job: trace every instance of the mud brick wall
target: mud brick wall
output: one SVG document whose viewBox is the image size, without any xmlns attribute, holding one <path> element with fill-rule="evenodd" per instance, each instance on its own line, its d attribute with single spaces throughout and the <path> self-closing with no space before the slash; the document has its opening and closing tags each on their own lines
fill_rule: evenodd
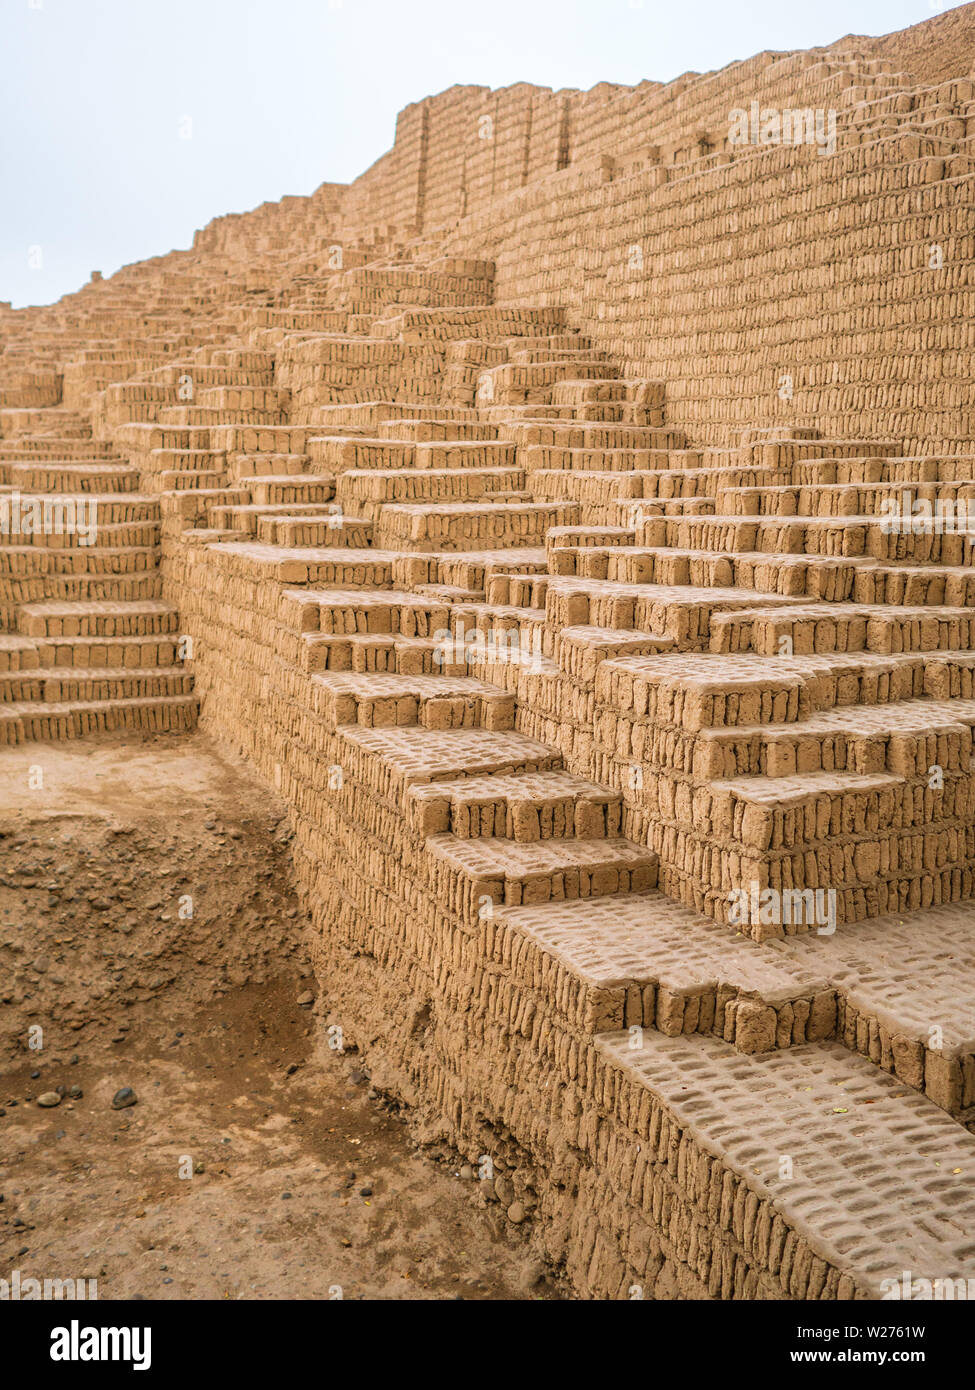
<svg viewBox="0 0 975 1390">
<path fill-rule="evenodd" d="M 626 1298 L 635 1285 L 652 1298 L 851 1298 L 869 1293 L 813 1248 L 806 1235 L 770 1194 L 756 1190 L 746 1164 L 741 1171 L 707 1150 L 669 1102 L 652 1094 L 614 1048 L 619 1035 L 592 1032 L 607 1025 L 596 1000 L 572 1002 L 569 976 L 502 912 L 488 924 L 473 918 L 462 893 L 446 889 L 442 869 L 403 809 L 402 787 L 365 732 L 338 732 L 315 710 L 307 674 L 298 667 L 303 586 L 328 585 L 328 563 L 266 565 L 230 551 L 173 545 L 167 548 L 167 582 L 181 602 L 181 623 L 197 644 L 196 676 L 211 733 L 252 760 L 292 807 L 298 882 L 317 924 L 316 970 L 338 984 L 328 1000 L 328 1019 L 363 1050 L 375 1082 L 418 1108 L 430 1138 L 444 1139 L 477 1162 L 485 1152 L 495 1160 L 495 1189 L 503 1203 L 517 1200 L 541 1219 L 534 1224 L 549 1258 L 563 1264 L 577 1291 L 591 1297 Z M 391 565 L 364 557 L 358 580 L 364 586 L 392 587 Z"/>
<path fill-rule="evenodd" d="M 569 161 L 569 91 L 553 92 L 535 88 L 533 94 L 526 174 L 527 183 L 565 168 Z"/>
<path fill-rule="evenodd" d="M 551 92 L 522 84 L 499 92 L 457 87 L 404 112 L 397 146 L 349 189 L 348 216 L 400 199 L 405 167 L 425 147 L 426 166 L 416 177 L 416 224 L 454 227 L 447 248 L 455 254 L 495 260 L 498 305 L 563 304 L 598 347 L 622 362 L 624 374 L 668 381 L 668 420 L 697 442 L 732 443 L 744 425 L 812 427 L 836 436 L 896 438 L 906 452 L 966 448 L 975 440 L 972 368 L 975 334 L 973 177 L 964 131 L 971 127 L 975 90 L 967 78 L 920 91 L 892 64 L 852 54 L 764 54 L 714 74 L 628 89 L 604 83 L 588 92 Z M 780 108 L 798 105 L 837 111 L 838 148 L 826 156 L 815 146 L 729 147 L 728 111 L 754 101 Z M 427 112 L 425 146 L 418 133 L 421 109 Z"/>
<path fill-rule="evenodd" d="M 489 88 L 477 86 L 458 86 L 424 102 L 428 117 L 427 165 L 425 176 L 425 199 L 423 213 L 423 226 L 438 226 L 455 219 L 464 209 L 465 168 L 469 139 L 476 130 L 483 103 L 491 96 Z"/>
<path fill-rule="evenodd" d="M 975 295 L 970 287 L 975 212 L 972 177 L 944 180 L 940 163 L 874 144 L 848 148 L 825 160 L 810 148 L 777 148 L 672 182 L 661 182 L 659 168 L 616 183 L 566 171 L 460 225 L 451 243 L 458 252 L 495 257 L 498 303 L 569 304 L 597 345 L 622 361 L 624 374 L 668 381 L 668 422 L 698 441 L 730 443 L 745 424 L 813 426 L 837 435 L 897 437 L 908 451 L 967 450 L 975 436 L 972 366 L 975 343 Z M 943 268 L 928 268 L 931 245 L 942 248 Z M 783 382 L 788 376 L 792 395 L 783 398 Z"/>
</svg>

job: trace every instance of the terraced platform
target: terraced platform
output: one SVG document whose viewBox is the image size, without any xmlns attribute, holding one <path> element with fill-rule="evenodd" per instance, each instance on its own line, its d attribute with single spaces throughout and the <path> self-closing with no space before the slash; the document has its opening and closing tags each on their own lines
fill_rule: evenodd
<svg viewBox="0 0 975 1390">
<path fill-rule="evenodd" d="M 569 95 L 526 88 L 492 96 L 505 113 L 492 165 L 464 141 L 481 89 L 458 89 L 407 110 L 385 164 L 351 185 L 265 207 L 198 233 L 193 250 L 127 268 L 48 309 L 0 313 L 0 499 L 81 499 L 97 504 L 93 542 L 63 530 L 0 543 L 0 744 L 111 729 L 180 731 L 197 717 L 287 798 L 295 831 L 295 863 L 331 1005 L 377 1082 L 471 1160 L 493 1155 L 505 1173 L 505 1204 L 531 1213 L 539 1248 L 589 1297 L 842 1299 L 878 1296 L 885 1279 L 975 1277 L 975 572 L 972 533 L 934 519 L 975 498 L 971 367 L 939 289 L 888 289 L 956 335 L 907 362 L 902 342 L 864 347 L 865 323 L 832 296 L 833 267 L 887 198 L 938 217 L 968 304 L 971 247 L 964 243 L 975 88 L 961 76 L 932 87 L 852 49 L 767 56 L 707 76 Z M 779 249 L 767 288 L 738 299 L 705 261 L 674 289 L 657 237 L 697 238 L 716 205 L 748 227 L 777 227 L 799 186 L 819 208 L 829 195 L 857 225 L 808 294 L 790 340 L 768 336 L 778 323 Z M 757 91 L 799 106 L 836 105 L 839 149 L 829 160 L 808 151 L 735 148 L 716 127 Z M 764 363 L 790 351 L 805 382 L 787 411 Z M 832 366 L 887 362 L 886 396 L 867 377 L 835 390 Z M 588 213 L 580 260 L 552 207 Z M 617 261 L 620 234 L 645 247 L 644 279 Z M 969 366 L 944 399 L 939 352 Z"/>
</svg>

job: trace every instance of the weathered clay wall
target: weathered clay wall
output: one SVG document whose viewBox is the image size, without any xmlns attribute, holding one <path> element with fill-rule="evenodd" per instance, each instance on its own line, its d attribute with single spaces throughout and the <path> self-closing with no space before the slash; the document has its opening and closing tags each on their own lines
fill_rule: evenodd
<svg viewBox="0 0 975 1390">
<path fill-rule="evenodd" d="M 738 1171 L 713 1152 L 676 1106 L 651 1094 L 614 1054 L 599 1004 L 501 914 L 492 924 L 460 909 L 432 867 L 421 833 L 403 819 L 395 776 L 377 753 L 329 727 L 300 661 L 300 588 L 327 586 L 329 562 L 282 560 L 277 572 L 230 547 L 166 546 L 168 592 L 179 598 L 183 628 L 196 639 L 196 681 L 204 700 L 203 727 L 248 759 L 291 807 L 297 883 L 314 922 L 313 951 L 330 1023 L 360 1048 L 375 1084 L 414 1107 L 430 1138 L 445 1139 L 476 1163 L 487 1153 L 495 1164 L 495 1191 L 529 1211 L 539 1252 L 564 1270 L 582 1296 L 675 1298 L 850 1298 L 869 1294 L 810 1239 L 798 1219 L 758 1185 L 746 1164 Z M 392 583 L 388 556 L 362 565 L 361 585 Z"/>
<path fill-rule="evenodd" d="M 731 442 L 738 427 L 779 424 L 816 426 L 829 437 L 893 437 L 910 451 L 967 450 L 975 436 L 973 405 L 975 180 L 969 175 L 945 179 L 937 159 L 913 159 L 909 136 L 902 141 L 855 146 L 823 159 L 811 148 L 776 148 L 664 183 L 654 168 L 619 182 L 604 182 L 600 170 L 581 176 L 568 171 L 459 226 L 450 249 L 496 260 L 496 301 L 503 304 L 565 304 L 576 313 L 579 327 L 624 364 L 627 373 L 666 381 L 669 422 L 699 441 Z"/>
<path fill-rule="evenodd" d="M 670 84 L 557 93 L 522 85 L 493 93 L 481 88 L 456 88 L 409 108 L 401 116 L 396 147 L 351 188 L 344 211 L 350 226 L 376 206 L 426 232 L 449 225 L 449 252 L 497 262 L 496 302 L 507 305 L 566 305 L 599 346 L 624 363 L 627 373 L 665 380 L 670 421 L 699 442 L 733 443 L 739 428 L 782 424 L 816 427 L 831 436 L 891 437 L 911 451 L 967 450 L 975 439 L 971 356 L 975 338 L 973 171 L 966 131 L 975 127 L 975 89 L 968 78 L 921 90 L 891 62 L 833 52 L 759 56 L 705 77 L 690 74 Z M 805 107 L 837 114 L 836 151 L 815 144 L 730 147 L 729 112 L 754 100 L 763 108 Z"/>
</svg>

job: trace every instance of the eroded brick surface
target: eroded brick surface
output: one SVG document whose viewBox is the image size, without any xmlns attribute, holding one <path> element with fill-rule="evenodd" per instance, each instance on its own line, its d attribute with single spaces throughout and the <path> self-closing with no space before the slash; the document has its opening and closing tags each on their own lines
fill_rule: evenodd
<svg viewBox="0 0 975 1390">
<path fill-rule="evenodd" d="M 367 1054 L 375 1077 L 472 1158 L 497 1158 L 503 1198 L 535 1213 L 539 1243 L 587 1296 L 834 1298 L 876 1295 L 885 1277 L 971 1277 L 971 1182 L 975 1160 L 975 770 L 975 542 L 966 530 L 885 524 L 907 495 L 932 513 L 975 500 L 975 421 L 971 415 L 970 78 L 925 85 L 865 41 L 811 54 L 763 55 L 708 76 L 574 93 L 456 88 L 402 112 L 394 150 L 358 180 L 209 224 L 187 251 L 129 267 L 46 310 L 0 311 L 0 500 L 96 506 L 97 533 L 4 534 L 0 548 L 0 743 L 109 730 L 203 727 L 244 753 L 291 806 L 298 877 L 315 923 L 314 954 L 336 1018 Z M 753 102 L 834 111 L 837 149 L 734 146 L 727 111 Z M 904 321 L 938 325 L 915 352 L 898 331 Z M 489 155 L 476 130 L 488 97 L 495 129 Z"/>
</svg>

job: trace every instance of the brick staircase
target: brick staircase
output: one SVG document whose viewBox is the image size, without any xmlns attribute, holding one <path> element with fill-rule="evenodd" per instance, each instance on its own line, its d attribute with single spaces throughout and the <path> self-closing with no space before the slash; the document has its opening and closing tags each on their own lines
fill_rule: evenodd
<svg viewBox="0 0 975 1390">
<path fill-rule="evenodd" d="M 670 1074 L 695 1077 L 694 1132 L 735 1136 L 726 1153 L 760 1151 L 768 1227 L 860 1168 L 844 1105 L 823 1110 L 822 1097 L 877 1108 L 891 1165 L 862 1164 L 869 1204 L 832 1196 L 801 1274 L 774 1261 L 767 1234 L 744 1244 L 729 1273 L 715 1221 L 687 1212 L 700 1247 L 701 1289 L 719 1296 L 744 1278 L 751 1296 L 838 1296 L 844 1288 L 875 1289 L 890 1247 L 870 1226 L 885 1217 L 902 1252 L 912 1242 L 900 1213 L 915 1200 L 917 1126 L 964 1172 L 975 1115 L 969 833 L 968 583 L 964 553 L 882 541 L 875 504 L 913 478 L 931 499 L 965 495 L 964 461 L 904 460 L 895 442 L 818 440 L 811 430 L 745 437 L 735 449 L 696 448 L 665 422 L 662 385 L 620 378 L 566 318 L 527 308 L 498 321 L 491 305 L 387 315 L 439 369 L 417 402 L 350 400 L 355 385 L 328 383 L 285 440 L 257 416 L 212 431 L 209 446 L 226 446 L 234 488 L 249 487 L 247 528 L 223 525 L 225 502 L 209 501 L 178 561 L 187 623 L 214 643 L 206 696 L 215 728 L 232 736 L 296 806 L 299 861 L 321 899 L 322 928 L 387 961 L 394 946 L 377 938 L 377 919 L 403 952 L 453 960 L 470 1005 L 522 1037 L 539 1070 L 567 1097 L 581 1084 L 574 1051 L 586 1038 L 622 1095 L 681 1098 Z M 733 889 L 749 885 L 837 897 L 828 922 L 768 920 L 760 901 L 729 925 Z M 810 1176 L 789 1190 L 771 1176 L 782 1124 Z M 272 460 L 289 487 L 305 479 L 290 516 L 256 484 Z M 909 1258 L 962 1259 L 952 1223 L 932 1216 L 935 1244 Z M 758 1137 L 742 1120 L 749 1089 L 765 1087 L 769 1121 Z M 326 482 L 343 528 L 307 505 L 311 478 Z M 787 1120 L 797 1091 L 817 1124 Z M 286 336 L 272 353 L 278 381 L 280 355 L 299 351 Z M 937 794 L 925 785 L 935 761 L 944 777 Z M 633 1029 L 655 1040 L 632 1052 Z M 616 1193 L 633 1223 L 633 1196 Z M 222 623 L 228 606 L 249 617 Z M 917 944 L 933 930 L 938 951 Z"/>
<path fill-rule="evenodd" d="M 975 952 L 971 927 L 975 861 L 975 581 L 967 532 L 888 525 L 892 507 L 961 505 L 975 496 L 975 454 L 912 450 L 909 436 L 852 438 L 803 419 L 760 427 L 724 420 L 725 384 L 716 383 L 712 427 L 694 434 L 696 380 L 635 372 L 598 312 L 613 274 L 591 270 L 587 300 L 553 252 L 562 295 L 479 253 L 492 229 L 475 215 L 486 173 L 475 155 L 463 164 L 466 232 L 426 225 L 436 187 L 396 226 L 377 226 L 335 189 L 210 226 L 189 253 L 129 269 L 40 322 L 5 364 L 0 493 L 94 498 L 100 516 L 97 544 L 3 546 L 0 742 L 118 728 L 190 728 L 200 700 L 203 727 L 247 756 L 292 809 L 297 874 L 314 917 L 319 975 L 341 982 L 365 1053 L 468 1156 L 496 1152 L 580 1291 L 617 1298 L 636 1283 L 654 1297 L 837 1298 L 876 1296 L 884 1278 L 906 1269 L 959 1278 L 971 1269 L 975 1132 Z M 572 173 L 586 197 L 727 177 L 761 152 L 730 149 L 712 127 L 747 77 L 735 68 L 634 94 L 621 88 L 596 96 L 576 171 L 555 160 L 533 190 L 493 163 L 491 207 L 512 217 Z M 917 186 L 968 175 L 968 92 L 963 83 L 920 97 L 903 76 L 857 52 L 752 59 L 763 99 L 784 98 L 801 74 L 812 100 L 837 99 L 849 159 L 909 148 Z M 602 148 L 621 109 L 643 112 L 657 134 L 651 154 Z M 176 638 L 194 640 L 193 690 Z"/>
<path fill-rule="evenodd" d="M 0 540 L 0 744 L 73 738 L 104 731 L 178 732 L 194 727 L 197 711 L 191 676 L 180 655 L 177 610 L 162 601 L 158 563 L 161 516 L 158 499 L 140 492 L 140 474 L 106 444 L 92 439 L 80 417 L 56 407 L 34 413 L 28 425 L 39 431 L 0 437 L 0 503 L 8 520 Z"/>
</svg>

